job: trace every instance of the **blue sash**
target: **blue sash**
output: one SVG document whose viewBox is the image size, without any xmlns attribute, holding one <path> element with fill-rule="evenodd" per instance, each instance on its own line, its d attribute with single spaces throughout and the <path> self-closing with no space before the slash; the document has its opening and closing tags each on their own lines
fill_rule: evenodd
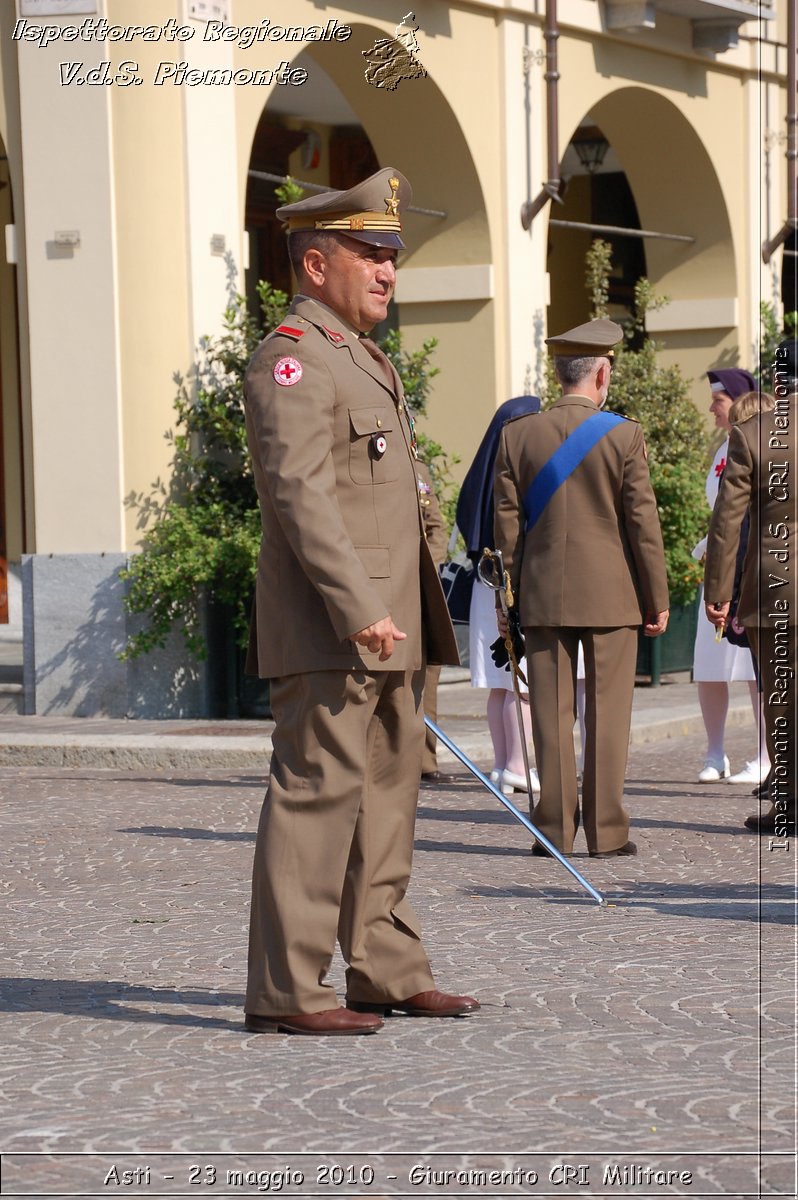
<svg viewBox="0 0 798 1200">
<path fill-rule="evenodd" d="M 596 443 L 625 418 L 611 412 L 597 412 L 586 419 L 567 437 L 534 478 L 523 499 L 523 506 L 526 518 L 525 532 L 529 532 L 536 523 L 553 495 L 582 461 Z"/>
</svg>

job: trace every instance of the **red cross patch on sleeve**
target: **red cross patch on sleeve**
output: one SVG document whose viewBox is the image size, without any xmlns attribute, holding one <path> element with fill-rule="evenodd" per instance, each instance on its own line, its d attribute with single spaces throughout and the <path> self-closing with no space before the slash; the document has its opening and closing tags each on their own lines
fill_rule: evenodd
<svg viewBox="0 0 798 1200">
<path fill-rule="evenodd" d="M 273 376 L 276 382 L 282 386 L 291 386 L 297 383 L 301 380 L 303 373 L 303 369 L 299 361 L 293 357 L 286 356 L 279 359 L 275 364 L 273 370 Z"/>
</svg>

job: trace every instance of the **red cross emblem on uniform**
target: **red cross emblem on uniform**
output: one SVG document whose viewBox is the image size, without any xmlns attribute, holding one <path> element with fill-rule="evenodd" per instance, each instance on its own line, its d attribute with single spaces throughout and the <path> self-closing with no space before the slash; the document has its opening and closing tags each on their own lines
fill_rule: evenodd
<svg viewBox="0 0 798 1200">
<path fill-rule="evenodd" d="M 726 465 L 726 459 L 724 456 L 716 465 L 715 469 L 716 475 L 718 478 L 722 475 Z"/>
<path fill-rule="evenodd" d="M 299 382 L 303 374 L 303 369 L 299 361 L 290 356 L 285 356 L 278 360 L 273 369 L 273 376 L 276 382 L 282 386 L 291 386 Z"/>
</svg>

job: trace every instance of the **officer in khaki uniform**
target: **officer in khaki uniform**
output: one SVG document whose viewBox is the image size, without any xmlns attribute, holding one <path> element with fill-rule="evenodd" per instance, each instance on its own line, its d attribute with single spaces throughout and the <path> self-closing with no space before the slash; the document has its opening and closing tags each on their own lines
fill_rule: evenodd
<svg viewBox="0 0 798 1200">
<path fill-rule="evenodd" d="M 255 848 L 245 1024 L 249 1031 L 325 1034 L 375 1033 L 393 1007 L 418 1016 L 464 1015 L 479 1007 L 475 1000 L 436 991 L 413 911 L 405 897 L 410 873 L 423 736 L 422 689 L 425 662 L 457 663 L 457 648 L 440 585 L 423 534 L 416 473 L 414 432 L 398 376 L 387 358 L 363 335 L 385 317 L 394 286 L 402 213 L 410 202 L 410 186 L 400 173 L 388 167 L 346 192 L 327 192 L 277 210 L 288 226 L 289 250 L 299 290 L 283 323 L 258 347 L 245 377 L 245 400 L 248 437 L 261 508 L 263 536 L 257 576 L 255 653 L 260 676 L 270 678 L 274 723 L 272 766 Z M 347 964 L 347 1008 L 341 1008 L 326 977 L 337 937 Z"/>
<path fill-rule="evenodd" d="M 771 766 L 766 796 L 770 803 L 767 813 L 750 815 L 744 823 L 751 831 L 775 836 L 769 847 L 788 847 L 788 839 L 796 837 L 796 747 L 798 740 L 798 597 L 796 532 L 798 528 L 798 341 L 793 337 L 783 340 L 776 349 L 773 367 L 774 407 L 731 428 L 728 455 L 708 534 L 704 590 L 707 619 L 721 628 L 728 619 L 741 527 L 746 511 L 750 516 L 750 533 L 744 562 L 737 614 L 748 635 L 761 675 L 766 737 Z"/>
<path fill-rule="evenodd" d="M 637 852 L 628 838 L 629 819 L 622 802 L 634 684 L 638 626 L 645 620 L 645 632 L 654 637 L 667 627 L 668 596 L 663 543 L 639 425 L 611 414 L 598 414 L 609 392 L 613 349 L 623 336 L 620 326 L 608 320 L 595 320 L 547 340 L 563 394 L 549 410 L 512 419 L 504 426 L 497 456 L 495 482 L 495 534 L 513 585 L 525 640 L 533 716 L 533 736 L 542 792 L 533 818 L 543 833 L 563 852 L 570 854 L 579 822 L 579 802 L 573 735 L 578 644 L 583 643 L 586 675 L 586 739 L 582 794 L 582 817 L 589 853 L 597 858 Z M 547 854 L 537 842 L 532 852 Z"/>
</svg>

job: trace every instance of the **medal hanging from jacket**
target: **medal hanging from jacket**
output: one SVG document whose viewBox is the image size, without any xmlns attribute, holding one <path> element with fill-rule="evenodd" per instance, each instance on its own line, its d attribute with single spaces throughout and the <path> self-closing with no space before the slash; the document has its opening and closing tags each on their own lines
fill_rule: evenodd
<svg viewBox="0 0 798 1200">
<path fill-rule="evenodd" d="M 418 460 L 418 443 L 415 428 L 415 422 L 404 395 L 401 400 L 405 415 L 408 424 L 410 435 L 410 444 L 412 453 L 415 459 Z"/>
</svg>

